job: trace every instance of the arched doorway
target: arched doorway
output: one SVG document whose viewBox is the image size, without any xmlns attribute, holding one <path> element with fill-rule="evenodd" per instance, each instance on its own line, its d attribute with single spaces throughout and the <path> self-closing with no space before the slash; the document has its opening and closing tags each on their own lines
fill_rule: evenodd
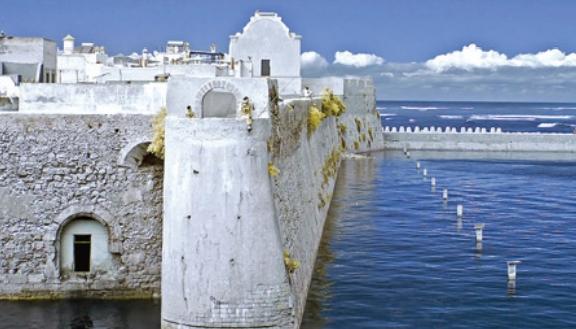
<svg viewBox="0 0 576 329">
<path fill-rule="evenodd" d="M 109 249 L 109 235 L 107 227 L 98 221 L 88 217 L 80 217 L 72 220 L 63 227 L 60 237 L 60 242 L 61 272 L 64 274 L 106 272 L 110 271 L 113 267 L 112 255 Z"/>
<path fill-rule="evenodd" d="M 232 93 L 220 88 L 214 88 L 205 94 L 202 100 L 202 112 L 204 117 L 225 118 L 232 118 L 236 117 L 237 112 L 236 103 L 237 105 L 237 100 L 233 93 Z"/>
<path fill-rule="evenodd" d="M 148 147 L 151 142 L 147 140 L 145 141 L 140 141 L 133 143 L 129 144 L 123 148 L 118 159 L 118 164 L 121 166 L 129 167 L 136 170 L 140 168 L 154 166 L 163 166 L 163 161 L 152 154 L 148 151 Z"/>
</svg>

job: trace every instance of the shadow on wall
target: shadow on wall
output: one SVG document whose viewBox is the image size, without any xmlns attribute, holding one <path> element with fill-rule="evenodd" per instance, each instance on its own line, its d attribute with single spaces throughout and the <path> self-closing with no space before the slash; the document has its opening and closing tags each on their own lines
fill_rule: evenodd
<svg viewBox="0 0 576 329">
<path fill-rule="evenodd" d="M 231 93 L 219 88 L 214 88 L 205 94 L 202 101 L 202 109 L 203 117 L 228 118 L 235 118 L 237 110 L 236 107 L 237 101 L 235 96 Z"/>
</svg>

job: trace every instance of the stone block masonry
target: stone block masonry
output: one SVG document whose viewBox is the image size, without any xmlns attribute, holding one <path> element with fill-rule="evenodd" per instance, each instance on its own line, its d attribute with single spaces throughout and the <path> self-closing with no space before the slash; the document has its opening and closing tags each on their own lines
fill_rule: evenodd
<svg viewBox="0 0 576 329">
<path fill-rule="evenodd" d="M 148 297 L 159 294 L 162 220 L 162 192 L 163 170 L 161 163 L 136 164 L 141 160 L 141 144 L 149 141 L 151 136 L 150 115 L 42 115 L 2 114 L 0 121 L 0 299 L 8 299 L 78 297 Z M 68 223 L 81 218 L 95 220 L 103 226 L 108 234 L 107 248 L 111 254 L 109 264 L 90 273 L 67 273 L 62 263 L 62 233 Z"/>
</svg>

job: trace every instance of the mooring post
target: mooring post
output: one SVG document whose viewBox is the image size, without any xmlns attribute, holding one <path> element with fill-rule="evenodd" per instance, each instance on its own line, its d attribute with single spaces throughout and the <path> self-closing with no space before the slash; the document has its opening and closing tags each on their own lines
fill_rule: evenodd
<svg viewBox="0 0 576 329">
<path fill-rule="evenodd" d="M 425 167 L 423 170 L 423 176 L 426 177 L 427 177 L 428 173 L 427 169 Z"/>
<path fill-rule="evenodd" d="M 421 165 L 419 161 L 417 161 L 416 164 L 416 168 L 419 169 L 420 169 Z"/>
<path fill-rule="evenodd" d="M 463 217 L 463 209 L 464 209 L 462 204 L 458 204 L 457 207 L 457 215 L 459 218 Z"/>
<path fill-rule="evenodd" d="M 437 178 L 433 177 L 431 179 L 431 186 L 434 187 L 436 186 L 436 179 Z"/>
<path fill-rule="evenodd" d="M 508 280 L 511 281 L 515 281 L 517 276 L 517 265 L 521 263 L 521 261 L 508 261 L 507 264 L 507 268 Z"/>
<path fill-rule="evenodd" d="M 446 187 L 443 191 L 442 197 L 444 201 L 447 201 L 448 199 L 448 190 Z"/>
<path fill-rule="evenodd" d="M 485 224 L 475 224 L 474 227 L 475 231 L 476 241 L 477 243 L 483 241 L 483 231 Z"/>
</svg>

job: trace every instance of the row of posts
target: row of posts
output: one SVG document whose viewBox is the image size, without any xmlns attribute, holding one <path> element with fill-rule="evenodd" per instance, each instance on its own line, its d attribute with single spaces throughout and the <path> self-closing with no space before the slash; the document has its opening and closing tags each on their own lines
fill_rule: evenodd
<svg viewBox="0 0 576 329">
<path fill-rule="evenodd" d="M 517 266 L 522 262 L 517 260 L 507 261 L 507 271 L 508 283 L 509 291 L 513 292 L 515 290 L 517 274 Z M 482 250 L 483 232 L 485 225 L 484 223 L 474 224 L 476 247 L 477 250 Z M 464 214 L 464 208 L 463 204 L 458 204 L 456 207 L 456 215 L 458 220 L 460 224 Z M 444 188 L 442 192 L 442 198 L 444 202 L 448 202 L 448 189 Z M 430 180 L 431 187 L 435 190 L 437 182 L 435 177 L 431 177 Z M 405 156 L 410 159 L 411 155 L 406 146 L 403 150 Z M 428 177 L 428 170 L 425 168 L 422 169 L 422 174 L 424 178 Z M 416 168 L 419 172 L 421 168 L 421 163 L 418 161 L 416 161 Z"/>
</svg>

